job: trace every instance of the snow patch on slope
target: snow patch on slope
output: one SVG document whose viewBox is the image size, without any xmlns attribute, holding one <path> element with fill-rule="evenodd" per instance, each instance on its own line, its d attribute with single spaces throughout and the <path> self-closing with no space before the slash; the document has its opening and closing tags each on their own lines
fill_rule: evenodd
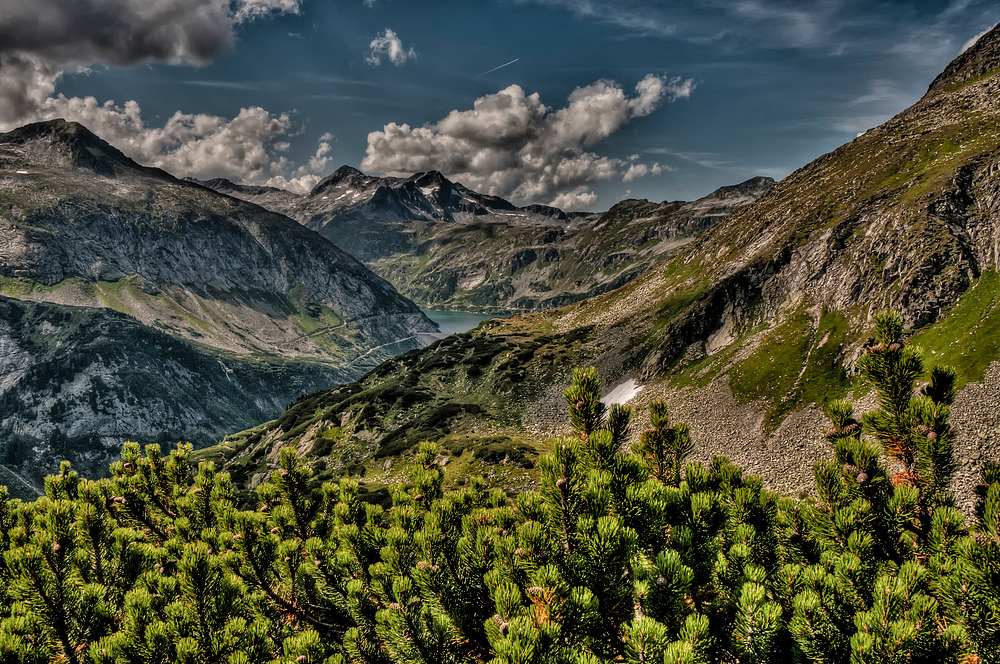
<svg viewBox="0 0 1000 664">
<path fill-rule="evenodd" d="M 634 379 L 629 379 L 616 386 L 607 394 L 599 400 L 606 405 L 617 404 L 626 404 L 636 396 L 644 387 L 638 384 Z"/>
</svg>

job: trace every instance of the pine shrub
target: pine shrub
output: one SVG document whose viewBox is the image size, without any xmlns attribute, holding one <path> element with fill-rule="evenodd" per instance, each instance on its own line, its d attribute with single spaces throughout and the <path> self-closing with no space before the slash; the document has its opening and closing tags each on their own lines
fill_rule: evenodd
<svg viewBox="0 0 1000 664">
<path fill-rule="evenodd" d="M 665 404 L 651 404 L 649 424 L 630 451 L 631 412 L 627 407 L 602 405 L 596 369 L 578 369 L 565 393 L 572 432 L 540 460 L 540 489 L 510 498 L 473 477 L 460 491 L 444 491 L 436 444 L 421 443 L 409 486 L 393 486 L 387 507 L 363 501 L 356 481 L 319 484 L 293 449 L 283 449 L 270 481 L 258 487 L 256 510 L 238 510 L 229 476 L 207 462 L 192 470 L 188 445 L 163 456 L 157 446 L 125 445 L 107 480 L 87 481 L 63 464 L 40 499 L 28 504 L 0 496 L 0 662 L 118 664 L 310 663 L 361 664 L 492 662 L 518 664 L 848 662 L 1000 662 L 1000 465 L 985 466 L 971 523 L 955 508 L 947 487 L 954 468 L 947 409 L 954 395 L 954 373 L 932 369 L 927 386 L 917 390 L 923 361 L 904 341 L 899 317 L 887 312 L 876 318 L 876 337 L 858 366 L 875 391 L 879 408 L 858 419 L 847 401 L 829 403 L 831 460 L 815 463 L 816 497 L 800 500 L 779 496 L 723 457 L 706 464 L 688 462 L 694 440 L 686 425 L 671 423 Z"/>
</svg>

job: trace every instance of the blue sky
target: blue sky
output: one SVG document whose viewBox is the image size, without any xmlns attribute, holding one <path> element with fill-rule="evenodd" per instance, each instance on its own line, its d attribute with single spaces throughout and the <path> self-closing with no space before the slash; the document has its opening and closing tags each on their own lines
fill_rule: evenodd
<svg viewBox="0 0 1000 664">
<path fill-rule="evenodd" d="M 81 121 L 141 162 L 161 166 L 180 176 L 217 177 L 305 189 L 344 163 L 384 175 L 436 168 L 472 187 L 523 202 L 555 203 L 568 208 L 601 210 L 623 198 L 690 199 L 758 174 L 780 178 L 917 101 L 931 80 L 968 42 L 1000 20 L 1000 8 L 977 0 L 941 2 L 722 0 L 635 1 L 565 0 L 119 0 L 0 0 L 0 130 L 55 115 Z"/>
</svg>

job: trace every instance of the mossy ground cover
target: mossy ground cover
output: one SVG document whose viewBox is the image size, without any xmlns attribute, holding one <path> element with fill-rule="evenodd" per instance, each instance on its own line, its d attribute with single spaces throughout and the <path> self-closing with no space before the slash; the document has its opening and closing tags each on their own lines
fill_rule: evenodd
<svg viewBox="0 0 1000 664">
<path fill-rule="evenodd" d="M 847 330 L 847 321 L 842 315 L 825 311 L 816 324 L 804 309 L 798 309 L 767 333 L 757 349 L 748 357 L 734 366 L 730 373 L 730 386 L 736 398 L 741 402 L 762 401 L 767 409 L 764 421 L 765 431 L 772 431 L 793 410 L 812 403 L 823 404 L 830 400 L 845 397 L 850 386 L 850 381 L 843 366 L 842 354 Z"/>
<path fill-rule="evenodd" d="M 292 305 L 295 313 L 289 317 L 309 335 L 343 325 L 344 319 L 337 315 L 334 311 L 324 304 L 313 301 L 308 295 L 305 284 L 299 284 L 292 288 L 288 295 L 288 299 Z"/>
<path fill-rule="evenodd" d="M 568 372 L 590 334 L 589 327 L 563 334 L 505 335 L 470 333 L 450 336 L 421 351 L 411 351 L 379 366 L 359 381 L 301 397 L 289 405 L 279 419 L 263 427 L 227 437 L 222 443 L 198 454 L 199 458 L 215 460 L 232 472 L 237 480 L 247 480 L 268 467 L 266 458 L 246 459 L 264 436 L 276 437 L 276 444 L 298 445 L 320 475 L 325 477 L 354 476 L 373 481 L 408 460 L 422 441 L 440 441 L 451 457 L 448 477 L 457 481 L 467 474 L 463 467 L 475 460 L 475 472 L 495 476 L 497 486 L 520 486 L 532 479 L 538 454 L 548 448 L 522 436 L 521 411 L 531 401 L 536 387 L 547 385 L 559 371 Z"/>
<path fill-rule="evenodd" d="M 996 311 L 1000 303 L 1000 274 L 990 271 L 983 273 L 973 286 L 964 293 L 959 301 L 943 313 L 937 322 L 915 335 L 912 340 L 913 344 L 924 352 L 924 358 L 927 365 L 945 364 L 954 367 L 957 373 L 957 384 L 959 388 L 969 382 L 982 380 L 987 367 L 1000 356 L 1000 311 Z"/>
</svg>

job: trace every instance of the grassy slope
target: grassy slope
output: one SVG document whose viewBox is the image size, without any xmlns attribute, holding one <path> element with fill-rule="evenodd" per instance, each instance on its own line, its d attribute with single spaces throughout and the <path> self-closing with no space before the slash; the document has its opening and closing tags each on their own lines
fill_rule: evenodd
<svg viewBox="0 0 1000 664">
<path fill-rule="evenodd" d="M 520 414 L 535 395 L 532 388 L 565 378 L 572 369 L 590 332 L 585 329 L 566 335 L 528 333 L 490 334 L 481 328 L 471 333 L 451 336 L 423 350 L 412 351 L 386 363 L 356 382 L 300 398 L 277 421 L 227 437 L 221 444 L 198 453 L 200 458 L 217 460 L 231 470 L 238 484 L 265 470 L 269 456 L 276 446 L 293 444 L 312 458 L 320 477 L 351 475 L 368 477 L 367 483 L 379 488 L 401 477 L 399 461 L 422 440 L 440 440 L 454 462 L 445 467 L 448 482 L 461 482 L 473 466 L 499 484 L 509 488 L 519 486 L 535 476 L 534 459 L 549 448 L 550 442 L 527 435 L 520 424 Z"/>
</svg>

